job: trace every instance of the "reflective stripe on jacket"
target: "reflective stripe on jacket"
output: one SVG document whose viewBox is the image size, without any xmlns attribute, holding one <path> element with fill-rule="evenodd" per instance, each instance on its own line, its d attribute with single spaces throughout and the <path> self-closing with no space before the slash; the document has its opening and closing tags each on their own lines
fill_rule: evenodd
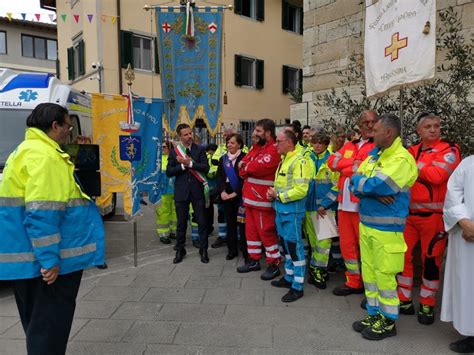
<svg viewBox="0 0 474 355">
<path fill-rule="evenodd" d="M 49 269 L 59 264 L 60 274 L 66 274 L 95 265 L 102 265 L 104 261 L 104 233 L 102 220 L 95 205 L 87 195 L 83 193 L 74 178 L 74 166 L 68 154 L 62 151 L 57 143 L 40 130 L 35 128 L 27 128 L 25 139 L 9 157 L 6 164 L 0 189 L 0 223 L 2 227 L 2 236 L 0 240 L 0 280 L 32 278 L 40 276 L 40 268 Z"/>
<path fill-rule="evenodd" d="M 410 194 L 409 190 L 416 181 L 418 174 L 415 160 L 410 154 L 402 145 L 400 138 L 398 136 L 391 146 L 383 151 L 377 148 L 370 152 L 369 156 L 360 166 L 356 174 L 351 179 L 351 184 L 350 189 L 360 200 L 360 219 L 361 223 L 369 227 L 383 231 L 403 232 L 408 211 Z M 394 202 L 386 204 L 378 200 L 378 197 L 385 197 L 390 196 L 394 198 Z"/>
<path fill-rule="evenodd" d="M 306 199 L 312 170 L 306 159 L 298 153 L 295 149 L 294 151 L 287 153 L 276 172 L 274 186 L 278 194 L 278 199 L 272 203 L 276 213 L 301 213 L 306 211 Z"/>
<path fill-rule="evenodd" d="M 309 186 L 306 207 L 307 211 L 317 211 L 319 207 L 323 207 L 325 209 L 331 209 L 335 210 L 337 207 L 338 187 L 337 189 L 338 174 L 332 171 L 328 166 L 327 161 L 331 153 L 327 150 L 319 155 L 314 152 L 311 153 L 310 158 L 310 164 L 313 164 L 314 168 L 314 172 Z"/>
<path fill-rule="evenodd" d="M 166 168 L 168 163 L 168 159 L 169 155 L 162 155 L 161 172 L 161 174 L 159 182 L 159 187 L 161 191 L 162 194 L 173 195 L 174 195 L 174 187 L 175 177 L 167 177 L 166 172 Z"/>
<path fill-rule="evenodd" d="M 453 171 L 459 164 L 461 159 L 460 155 L 459 146 L 440 140 L 422 150 L 422 143 L 408 147 L 408 150 L 416 160 L 419 174 L 418 178 L 411 191 L 410 211 L 414 213 L 421 212 L 442 212 L 447 188 L 447 182 Z"/>
</svg>

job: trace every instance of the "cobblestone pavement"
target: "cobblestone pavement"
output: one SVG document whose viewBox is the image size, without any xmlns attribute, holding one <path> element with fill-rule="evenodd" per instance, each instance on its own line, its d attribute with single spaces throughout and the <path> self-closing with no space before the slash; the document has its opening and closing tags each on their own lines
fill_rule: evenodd
<svg viewBox="0 0 474 355">
<path fill-rule="evenodd" d="M 327 290 L 319 290 L 306 283 L 305 297 L 291 304 L 284 304 L 279 300 L 285 291 L 273 288 L 269 283 L 260 280 L 260 272 L 239 275 L 235 270 L 240 260 L 225 261 L 226 248 L 209 249 L 210 263 L 206 265 L 201 263 L 196 249 L 191 246 L 187 247 L 188 254 L 181 264 L 172 264 L 174 253 L 171 245 L 163 245 L 156 238 L 154 228 L 154 213 L 150 208 L 138 222 L 139 246 L 139 267 L 133 267 L 133 246 L 132 225 L 124 222 L 106 222 L 108 270 L 91 269 L 85 272 L 79 293 L 77 307 L 67 354 L 310 354 L 449 353 L 448 344 L 459 337 L 449 324 L 439 322 L 439 316 L 433 326 L 424 326 L 417 323 L 416 316 L 403 316 L 398 322 L 398 336 L 377 342 L 365 340 L 351 329 L 352 322 L 363 317 L 365 312 L 359 306 L 362 296 L 337 297 L 332 295 L 331 289 L 343 282 L 343 275 L 332 276 Z M 24 337 L 13 296 L 8 288 L 0 289 L 0 354 L 25 354 Z"/>
</svg>

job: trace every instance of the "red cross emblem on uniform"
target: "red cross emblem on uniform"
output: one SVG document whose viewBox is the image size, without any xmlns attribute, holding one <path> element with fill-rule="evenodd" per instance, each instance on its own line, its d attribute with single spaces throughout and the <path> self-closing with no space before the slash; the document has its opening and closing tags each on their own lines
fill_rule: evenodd
<svg viewBox="0 0 474 355">
<path fill-rule="evenodd" d="M 217 30 L 217 26 L 213 21 L 212 23 L 208 25 L 209 32 L 210 31 L 213 35 Z"/>
<path fill-rule="evenodd" d="M 407 37 L 400 39 L 399 36 L 399 32 L 397 32 L 392 35 L 391 39 L 391 43 L 389 46 L 385 47 L 385 57 L 390 56 L 391 56 L 391 61 L 397 60 L 399 55 L 399 50 L 403 48 L 407 47 L 408 43 L 408 37 Z"/>
<path fill-rule="evenodd" d="M 167 21 L 166 21 L 162 24 L 162 28 L 165 33 L 169 33 L 171 31 L 171 27 Z"/>
</svg>

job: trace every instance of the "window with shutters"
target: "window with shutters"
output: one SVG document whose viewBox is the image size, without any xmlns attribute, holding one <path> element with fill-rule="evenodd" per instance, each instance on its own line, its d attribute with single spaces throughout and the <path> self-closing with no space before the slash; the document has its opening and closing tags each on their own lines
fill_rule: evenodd
<svg viewBox="0 0 474 355">
<path fill-rule="evenodd" d="M 154 71 L 155 73 L 159 73 L 159 65 L 156 38 L 149 37 L 132 33 L 134 32 L 125 31 L 121 31 L 121 68 L 127 68 L 129 63 L 134 69 L 140 69 L 150 71 Z"/>
<path fill-rule="evenodd" d="M 283 65 L 283 87 L 282 89 L 283 93 L 295 92 L 297 90 L 302 88 L 302 70 L 299 68 Z"/>
<path fill-rule="evenodd" d="M 264 85 L 264 61 L 259 59 L 236 55 L 235 58 L 235 85 L 249 87 L 259 89 L 263 89 Z"/>
<path fill-rule="evenodd" d="M 297 3 L 299 2 L 288 0 L 282 0 L 282 28 L 296 33 L 303 34 L 303 10 L 302 6 Z"/>
<path fill-rule="evenodd" d="M 39 59 L 56 60 L 57 58 L 57 41 L 53 39 L 27 35 L 22 34 L 22 56 L 27 57 Z"/>
<path fill-rule="evenodd" d="M 68 79 L 73 80 L 85 74 L 85 44 L 82 39 L 78 39 L 72 46 L 67 49 L 68 61 Z"/>
<path fill-rule="evenodd" d="M 265 0 L 234 0 L 234 9 L 235 13 L 240 15 L 254 19 L 260 21 L 264 21 L 264 12 Z"/>
<path fill-rule="evenodd" d="M 4 31 L 0 31 L 0 54 L 7 54 L 7 41 L 6 32 Z"/>
</svg>

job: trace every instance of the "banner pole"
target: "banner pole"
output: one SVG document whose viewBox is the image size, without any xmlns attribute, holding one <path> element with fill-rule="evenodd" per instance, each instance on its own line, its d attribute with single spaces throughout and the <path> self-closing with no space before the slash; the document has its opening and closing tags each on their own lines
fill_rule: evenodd
<svg viewBox="0 0 474 355">
<path fill-rule="evenodd" d="M 399 114 L 401 126 L 401 130 L 400 135 L 403 142 L 404 140 L 404 125 L 403 112 L 403 108 L 404 92 L 403 87 L 400 87 L 399 92 Z"/>
<path fill-rule="evenodd" d="M 137 267 L 138 261 L 138 247 L 137 228 L 137 223 L 135 219 L 133 222 L 133 229 L 134 247 L 134 267 Z"/>
</svg>

